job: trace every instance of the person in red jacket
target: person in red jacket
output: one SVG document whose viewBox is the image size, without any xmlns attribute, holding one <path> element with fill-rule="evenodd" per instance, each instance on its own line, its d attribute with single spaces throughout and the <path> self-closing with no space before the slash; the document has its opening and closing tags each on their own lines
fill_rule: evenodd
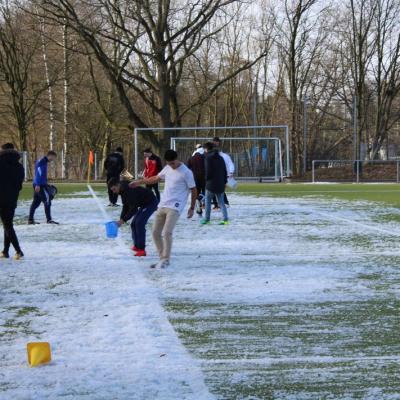
<svg viewBox="0 0 400 400">
<path fill-rule="evenodd" d="M 145 167 L 143 175 L 144 178 L 150 178 L 158 175 L 161 171 L 163 169 L 161 160 L 158 156 L 153 153 L 151 148 L 146 148 L 144 151 L 144 161 Z M 159 186 L 157 182 L 156 184 L 146 185 L 147 188 L 153 191 L 158 201 L 160 201 L 160 197 Z"/>
</svg>

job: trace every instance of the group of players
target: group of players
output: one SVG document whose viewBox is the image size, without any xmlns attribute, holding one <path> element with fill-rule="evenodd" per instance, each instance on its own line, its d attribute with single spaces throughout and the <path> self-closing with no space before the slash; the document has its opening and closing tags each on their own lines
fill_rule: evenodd
<svg viewBox="0 0 400 400">
<path fill-rule="evenodd" d="M 148 148 L 144 150 L 144 165 L 143 178 L 132 182 L 121 180 L 120 176 L 124 168 L 124 164 L 121 149 L 111 154 L 105 162 L 108 167 L 107 174 L 110 206 L 116 206 L 119 194 L 122 200 L 123 206 L 118 225 L 120 226 L 132 219 L 131 226 L 133 245 L 132 249 L 137 257 L 146 257 L 146 225 L 151 216 L 155 213 L 152 235 L 159 257 L 159 262 L 151 265 L 152 268 L 166 268 L 170 262 L 173 232 L 181 214 L 184 210 L 190 193 L 191 201 L 187 217 L 192 218 L 195 211 L 201 216 L 205 209 L 205 214 L 201 221 L 202 226 L 210 223 L 212 201 L 215 209 L 221 208 L 223 218 L 219 225 L 228 225 L 229 221 L 227 208 L 229 204 L 225 192 L 225 188 L 229 178 L 233 177 L 234 165 L 230 157 L 220 150 L 220 139 L 216 137 L 213 141 L 202 145 L 197 145 L 195 151 L 186 164 L 179 160 L 176 151 L 168 150 L 164 156 L 166 166 L 162 167 L 161 159 Z M 164 190 L 160 196 L 159 185 L 160 181 L 164 181 Z"/>
<path fill-rule="evenodd" d="M 119 147 L 106 158 L 104 165 L 107 175 L 107 182 L 110 206 L 116 207 L 119 194 L 123 204 L 118 226 L 132 219 L 131 224 L 134 256 L 142 257 L 146 256 L 146 225 L 151 216 L 156 212 L 152 234 L 159 256 L 159 261 L 150 267 L 166 268 L 170 263 L 173 231 L 186 205 L 190 193 L 191 201 L 187 216 L 192 219 L 195 211 L 201 216 L 205 209 L 205 214 L 200 223 L 206 225 L 210 223 L 212 202 L 215 209 L 221 209 L 223 218 L 219 225 L 228 225 L 229 221 L 227 208 L 229 204 L 225 191 L 227 182 L 234 172 L 234 165 L 230 157 L 220 150 L 220 139 L 216 137 L 213 141 L 198 146 L 186 164 L 178 159 L 178 154 L 173 150 L 167 150 L 164 156 L 165 162 L 164 168 L 161 159 L 148 148 L 144 150 L 145 166 L 142 179 L 134 181 L 121 179 L 125 168 L 123 149 Z M 24 255 L 19 244 L 13 225 L 13 221 L 19 195 L 24 179 L 24 169 L 20 162 L 20 156 L 12 144 L 8 143 L 2 146 L 0 153 L 0 215 L 4 230 L 4 248 L 0 254 L 0 258 L 9 258 L 10 245 L 13 245 L 16 253 L 14 259 L 21 259 Z M 43 202 L 47 224 L 59 224 L 51 218 L 52 186 L 48 185 L 48 164 L 56 160 L 57 154 L 53 151 L 49 151 L 46 156 L 35 162 L 35 174 L 33 182 L 33 200 L 30 208 L 28 224 L 36 224 L 34 214 L 39 205 Z M 160 196 L 159 185 L 164 180 L 164 190 Z"/>
</svg>

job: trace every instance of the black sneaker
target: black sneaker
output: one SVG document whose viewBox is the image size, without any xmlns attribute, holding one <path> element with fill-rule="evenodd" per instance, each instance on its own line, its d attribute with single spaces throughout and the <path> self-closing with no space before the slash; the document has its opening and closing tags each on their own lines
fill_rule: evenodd
<svg viewBox="0 0 400 400">
<path fill-rule="evenodd" d="M 3 252 L 0 253 L 0 258 L 8 259 L 9 258 L 9 254 L 3 251 Z"/>
<path fill-rule="evenodd" d="M 53 220 L 49 220 L 48 222 L 47 220 L 47 224 L 52 224 L 59 225 L 59 223 Z"/>
<path fill-rule="evenodd" d="M 28 225 L 35 225 L 40 224 L 40 223 L 33 220 L 28 220 Z"/>
</svg>

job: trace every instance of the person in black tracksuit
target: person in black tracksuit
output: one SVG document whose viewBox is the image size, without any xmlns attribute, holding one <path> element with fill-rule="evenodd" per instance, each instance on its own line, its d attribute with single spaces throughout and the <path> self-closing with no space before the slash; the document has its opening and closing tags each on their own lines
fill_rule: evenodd
<svg viewBox="0 0 400 400">
<path fill-rule="evenodd" d="M 11 243 L 16 252 L 15 259 L 19 259 L 23 257 L 23 253 L 20 247 L 18 239 L 13 226 L 13 221 L 19 195 L 24 179 L 24 169 L 20 162 L 19 163 L 20 156 L 18 152 L 14 150 L 14 146 L 9 143 L 3 145 L 0 152 L 0 216 L 3 224 L 4 232 L 4 246 L 3 250 L 0 254 L 0 257 L 5 258 L 9 258 L 9 251 Z"/>
<path fill-rule="evenodd" d="M 120 178 L 120 174 L 121 174 L 125 167 L 125 163 L 123 155 L 123 150 L 120 146 L 114 152 L 108 155 L 104 163 L 104 168 L 106 171 L 107 183 L 113 178 Z M 117 206 L 118 194 L 112 192 L 108 185 L 109 206 Z"/>
<path fill-rule="evenodd" d="M 128 221 L 133 217 L 131 224 L 133 245 L 132 249 L 137 257 L 146 256 L 146 225 L 151 216 L 157 209 L 159 201 L 150 189 L 138 186 L 134 187 L 130 187 L 128 182 L 121 182 L 116 178 L 112 178 L 109 182 L 109 187 L 115 194 L 120 195 L 123 203 L 123 207 L 118 225 L 120 226 Z"/>
</svg>

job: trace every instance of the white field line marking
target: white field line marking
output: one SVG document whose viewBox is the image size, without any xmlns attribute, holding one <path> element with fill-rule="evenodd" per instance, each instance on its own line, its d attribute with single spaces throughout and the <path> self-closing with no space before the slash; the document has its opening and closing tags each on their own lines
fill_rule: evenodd
<svg viewBox="0 0 400 400">
<path fill-rule="evenodd" d="M 382 228 L 366 224 L 353 220 L 346 218 L 338 216 L 336 216 L 320 211 L 316 209 L 311 209 L 310 213 L 315 213 L 323 216 L 329 219 L 339 221 L 346 222 L 347 224 L 356 225 L 366 229 L 386 234 L 386 235 L 400 237 L 400 232 L 392 230 L 392 231 Z"/>
<path fill-rule="evenodd" d="M 398 190 L 379 190 L 379 192 L 375 190 L 367 190 L 369 191 L 361 190 L 291 190 L 287 191 L 283 190 L 259 191 L 242 191 L 239 189 L 236 191 L 228 191 L 227 194 L 238 194 L 242 195 L 249 194 L 262 194 L 269 195 L 277 193 L 278 194 L 285 194 L 289 195 L 292 193 L 302 193 L 306 194 L 311 193 L 311 194 L 326 193 L 377 193 L 400 193 L 400 189 Z"/>
<path fill-rule="evenodd" d="M 167 327 L 169 333 L 173 338 L 175 342 L 179 345 L 181 353 L 188 359 L 188 365 L 195 366 L 195 371 L 188 371 L 188 377 L 197 378 L 194 382 L 192 378 L 187 382 L 191 387 L 194 395 L 197 395 L 196 400 L 207 400 L 215 398 L 210 393 L 204 381 L 204 378 L 200 366 L 187 350 L 178 337 L 173 327 L 169 321 L 165 312 L 159 301 L 158 297 L 154 296 L 154 291 L 152 291 L 152 295 L 148 302 L 152 302 L 152 308 L 154 313 L 153 317 L 157 316 L 163 325 Z M 90 185 L 87 185 L 88 189 L 99 208 L 106 221 L 111 220 L 100 200 Z M 140 268 L 136 268 L 137 274 L 136 276 L 140 281 L 142 285 L 150 288 L 152 287 Z M 115 239 L 122 252 L 121 254 L 127 253 L 126 246 L 121 236 L 119 236 Z M 128 255 L 132 258 L 132 253 Z"/>
<path fill-rule="evenodd" d="M 260 364 L 274 364 L 297 363 L 332 363 L 355 362 L 382 361 L 391 361 L 400 362 L 400 355 L 393 355 L 391 356 L 381 356 L 351 357 L 335 357 L 325 356 L 303 357 L 299 357 L 289 358 L 291 357 L 272 358 L 264 357 L 266 358 L 240 359 L 226 359 L 202 360 L 202 363 L 209 364 L 245 364 L 249 363 Z"/>
</svg>

